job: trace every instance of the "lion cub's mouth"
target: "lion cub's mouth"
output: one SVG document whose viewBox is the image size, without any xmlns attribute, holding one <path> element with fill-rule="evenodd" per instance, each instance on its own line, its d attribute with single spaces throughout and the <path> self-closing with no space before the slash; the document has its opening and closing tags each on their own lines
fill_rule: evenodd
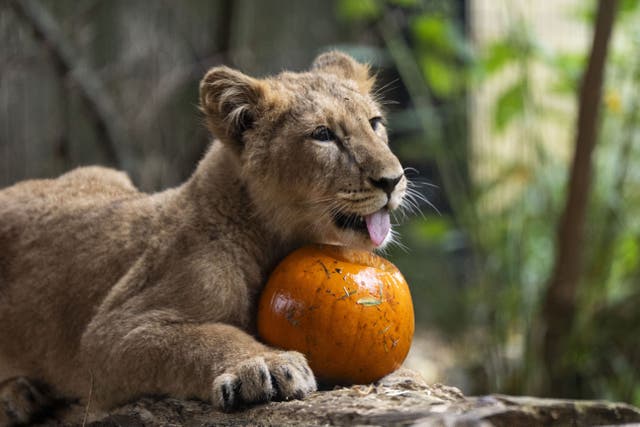
<svg viewBox="0 0 640 427">
<path fill-rule="evenodd" d="M 336 226 L 342 229 L 349 229 L 367 234 L 368 232 L 365 219 L 361 216 L 356 214 L 350 213 L 339 212 L 333 215 L 333 220 Z"/>
<path fill-rule="evenodd" d="M 371 241 L 376 247 L 382 245 L 390 230 L 390 219 L 388 210 L 384 208 L 365 216 L 352 213 L 338 212 L 333 215 L 333 220 L 336 226 L 342 229 L 348 229 L 368 235 Z"/>
</svg>

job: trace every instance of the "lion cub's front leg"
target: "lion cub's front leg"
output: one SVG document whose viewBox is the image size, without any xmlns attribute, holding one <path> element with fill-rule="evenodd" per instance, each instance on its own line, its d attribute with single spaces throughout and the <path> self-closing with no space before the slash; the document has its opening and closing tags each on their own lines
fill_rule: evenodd
<svg viewBox="0 0 640 427">
<path fill-rule="evenodd" d="M 99 314 L 90 325 L 83 338 L 83 357 L 94 379 L 94 393 L 99 406 L 108 407 L 125 402 L 145 394 L 168 395 L 185 398 L 194 397 L 211 401 L 216 408 L 230 410 L 246 404 L 303 397 L 316 389 L 316 381 L 304 357 L 296 352 L 279 351 L 265 346 L 243 331 L 233 326 L 219 323 L 194 324 L 185 322 L 171 311 L 155 311 L 133 316 L 125 311 L 118 310 Z"/>
</svg>

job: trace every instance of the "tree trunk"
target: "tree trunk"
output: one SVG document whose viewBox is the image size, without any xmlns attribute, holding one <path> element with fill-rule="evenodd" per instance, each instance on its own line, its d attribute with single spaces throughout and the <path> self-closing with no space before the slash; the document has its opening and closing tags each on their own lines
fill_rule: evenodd
<svg viewBox="0 0 640 427">
<path fill-rule="evenodd" d="M 570 337 L 576 310 L 576 294 L 581 276 L 583 259 L 584 229 L 592 175 L 592 155 L 597 139 L 600 106 L 606 56 L 618 0 L 599 0 L 592 46 L 586 72 L 583 79 L 580 92 L 576 140 L 564 211 L 557 232 L 555 264 L 551 275 L 542 309 L 543 345 L 543 361 L 547 372 L 550 388 L 545 391 L 556 395 L 563 394 L 566 382 L 562 376 L 567 346 Z"/>
</svg>

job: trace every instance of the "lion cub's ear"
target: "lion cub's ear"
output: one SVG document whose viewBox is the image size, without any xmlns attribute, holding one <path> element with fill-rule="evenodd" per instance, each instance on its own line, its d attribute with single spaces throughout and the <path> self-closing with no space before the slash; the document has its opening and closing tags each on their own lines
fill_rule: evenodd
<svg viewBox="0 0 640 427">
<path fill-rule="evenodd" d="M 375 83 L 375 77 L 370 75 L 370 67 L 365 64 L 359 63 L 350 56 L 344 53 L 337 51 L 331 51 L 319 55 L 314 61 L 311 68 L 314 71 L 329 73 L 334 74 L 342 78 L 354 80 L 357 84 L 360 91 L 364 94 L 369 94 Z"/>
<path fill-rule="evenodd" d="M 267 90 L 265 83 L 225 66 L 211 68 L 200 83 L 200 108 L 206 115 L 207 124 L 211 132 L 223 142 L 235 146 L 239 151 L 242 147 L 242 138 L 244 131 L 251 128 L 257 115 L 260 103 L 264 100 Z"/>
</svg>

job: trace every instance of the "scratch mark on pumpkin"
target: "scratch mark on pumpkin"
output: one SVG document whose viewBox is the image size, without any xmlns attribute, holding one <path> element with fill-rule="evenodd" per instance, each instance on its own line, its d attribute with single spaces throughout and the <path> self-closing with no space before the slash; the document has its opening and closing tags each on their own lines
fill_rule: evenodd
<svg viewBox="0 0 640 427">
<path fill-rule="evenodd" d="M 325 273 L 327 278 L 330 278 L 330 273 L 328 269 L 324 263 L 320 260 L 316 261 L 320 264 L 323 269 Z"/>
<path fill-rule="evenodd" d="M 285 316 L 285 317 L 290 324 L 294 327 L 298 327 L 299 325 L 299 320 L 295 318 L 296 313 L 295 309 L 292 309 L 288 310 Z"/>
<path fill-rule="evenodd" d="M 382 302 L 380 299 L 372 297 L 364 297 L 366 298 L 362 298 L 358 299 L 356 303 L 365 306 L 376 306 L 381 304 Z"/>
<path fill-rule="evenodd" d="M 357 289 L 347 289 L 347 287 L 345 286 L 343 286 L 343 291 L 344 289 L 345 294 L 338 299 L 341 300 L 348 298 L 352 295 L 357 294 Z"/>
<path fill-rule="evenodd" d="M 379 298 L 381 302 L 384 301 L 383 287 L 381 282 L 378 283 L 379 287 L 379 291 L 380 295 Z"/>
<path fill-rule="evenodd" d="M 384 329 L 380 330 L 379 333 L 384 335 L 389 330 L 391 325 L 387 325 Z"/>
</svg>

